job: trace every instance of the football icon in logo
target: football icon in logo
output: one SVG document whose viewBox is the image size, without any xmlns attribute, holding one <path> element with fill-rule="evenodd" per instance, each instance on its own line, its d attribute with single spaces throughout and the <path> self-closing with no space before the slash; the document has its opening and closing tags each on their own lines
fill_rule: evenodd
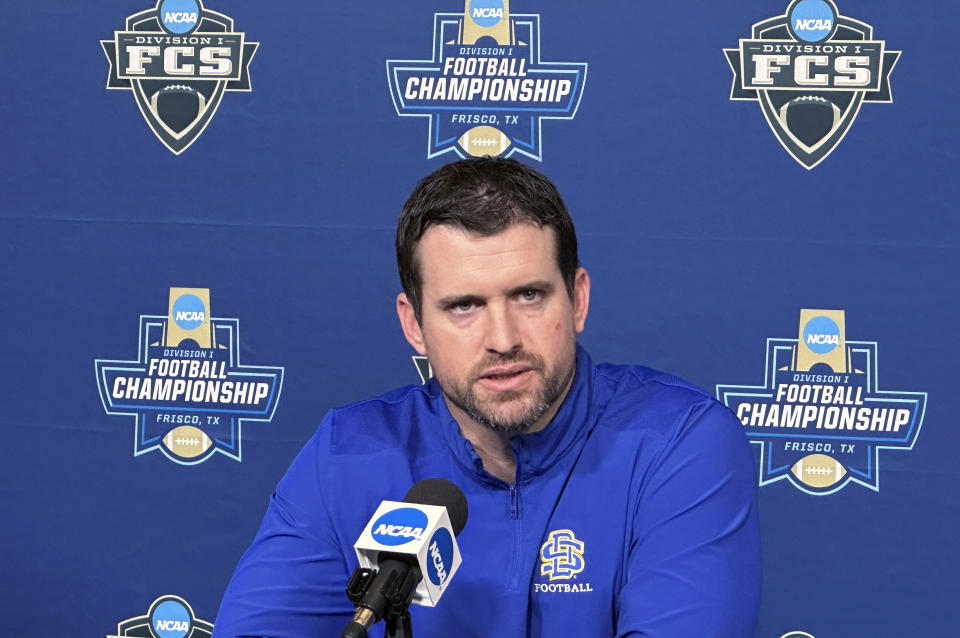
<svg viewBox="0 0 960 638">
<path fill-rule="evenodd" d="M 194 88 L 185 84 L 172 84 L 164 87 L 152 95 L 150 99 L 150 112 L 174 133 L 183 133 L 201 117 L 206 107 L 206 98 Z"/>
<path fill-rule="evenodd" d="M 781 122 L 788 131 L 803 144 L 809 148 L 814 147 L 832 133 L 839 124 L 842 117 L 842 110 L 831 101 L 823 97 L 811 96 L 803 96 L 792 99 L 781 107 L 778 114 Z"/>
<path fill-rule="evenodd" d="M 470 128 L 457 140 L 460 147 L 470 155 L 476 157 L 488 155 L 497 156 L 503 153 L 511 144 L 510 138 L 497 128 L 491 126 L 484 125 Z"/>
<path fill-rule="evenodd" d="M 846 474 L 846 469 L 836 459 L 824 454 L 812 454 L 802 458 L 794 464 L 791 470 L 794 476 L 807 486 L 823 489 L 832 486 L 841 480 Z"/>
<path fill-rule="evenodd" d="M 164 446 L 174 454 L 183 458 L 195 458 L 200 456 L 208 450 L 212 443 L 207 434 L 198 428 L 192 426 L 184 425 L 170 430 L 163 439 Z"/>
</svg>

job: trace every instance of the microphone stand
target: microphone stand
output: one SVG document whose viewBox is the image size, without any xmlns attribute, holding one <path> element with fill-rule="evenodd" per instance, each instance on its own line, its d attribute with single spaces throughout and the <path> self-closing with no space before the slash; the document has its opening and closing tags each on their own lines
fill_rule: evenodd
<svg viewBox="0 0 960 638">
<path fill-rule="evenodd" d="M 383 615 L 385 622 L 385 638 L 413 638 L 411 616 L 409 612 L 409 606 L 415 592 L 417 583 L 422 579 L 418 568 L 413 567 L 400 576 L 395 572 L 387 575 L 383 595 L 386 605 Z M 353 572 L 346 587 L 347 595 L 353 605 L 359 608 L 371 584 L 378 573 L 376 569 L 356 567 Z M 352 638 L 366 638 L 366 628 L 353 620 L 342 636 Z"/>
<path fill-rule="evenodd" d="M 385 638 L 412 638 L 412 627 L 411 616 L 408 608 L 404 608 L 395 612 L 393 609 L 386 617 Z"/>
</svg>

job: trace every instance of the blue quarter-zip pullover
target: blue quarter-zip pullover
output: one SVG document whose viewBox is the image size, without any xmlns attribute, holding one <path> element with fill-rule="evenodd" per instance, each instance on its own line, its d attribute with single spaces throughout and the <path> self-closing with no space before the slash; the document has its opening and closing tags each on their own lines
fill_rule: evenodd
<svg viewBox="0 0 960 638">
<path fill-rule="evenodd" d="M 759 604 L 760 564 L 754 460 L 738 419 L 715 400 L 679 379 L 642 367 L 595 365 L 579 346 L 574 382 L 559 411 L 544 430 L 512 439 L 518 469 L 512 485 L 490 475 L 450 414 L 437 381 L 405 387 L 373 399 L 330 411 L 278 485 L 254 542 L 242 558 L 227 589 L 215 625 L 214 638 L 253 636 L 312 638 L 338 636 L 354 612 L 343 590 L 357 561 L 352 546 L 381 500 L 401 500 L 411 484 L 429 476 L 450 479 L 464 491 L 469 505 L 469 520 L 457 540 L 464 560 L 436 608 L 412 608 L 415 637 L 542 637 L 747 638 L 752 636 Z M 370 636 L 382 635 L 382 624 Z"/>
</svg>

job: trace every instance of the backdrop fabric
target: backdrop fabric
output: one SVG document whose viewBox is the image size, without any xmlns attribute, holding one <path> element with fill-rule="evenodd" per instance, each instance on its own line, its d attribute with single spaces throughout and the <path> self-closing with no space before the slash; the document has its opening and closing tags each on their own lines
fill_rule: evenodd
<svg viewBox="0 0 960 638">
<path fill-rule="evenodd" d="M 430 371 L 404 340 L 393 307 L 399 287 L 393 246 L 396 218 L 415 181 L 448 161 L 479 154 L 510 156 L 540 169 L 558 185 L 577 225 L 581 260 L 593 279 L 591 311 L 581 342 L 597 362 L 639 363 L 676 374 L 716 395 L 740 417 L 755 452 L 764 562 L 763 600 L 756 638 L 933 638 L 952 635 L 960 619 L 952 577 L 960 568 L 952 537 L 960 521 L 960 475 L 949 457 L 960 441 L 950 400 L 957 392 L 960 249 L 956 44 L 957 4 L 811 0 L 672 2 L 493 0 L 329 3 L 173 0 L 51 1 L 8 5 L 0 29 L 5 97 L 0 103 L 0 286 L 5 300 L 0 336 L 4 405 L 0 423 L 0 617 L 9 636 L 209 636 L 226 583 L 253 536 L 276 483 L 330 408 L 423 380 Z"/>
</svg>

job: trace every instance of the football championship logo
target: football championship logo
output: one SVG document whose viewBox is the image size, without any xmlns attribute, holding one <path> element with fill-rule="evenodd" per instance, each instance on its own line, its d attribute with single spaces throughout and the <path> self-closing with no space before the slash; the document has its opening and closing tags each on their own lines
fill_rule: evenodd
<svg viewBox="0 0 960 638">
<path fill-rule="evenodd" d="M 175 154 L 179 154 L 192 144 L 208 125 L 226 91 L 250 91 L 249 65 L 258 46 L 257 42 L 246 42 L 244 32 L 235 32 L 232 17 L 203 8 L 201 0 L 160 0 L 154 8 L 139 12 L 126 18 L 125 30 L 115 32 L 114 39 L 100 41 L 110 66 L 107 88 L 132 91 L 136 102 L 149 127 L 165 146 Z"/>
<path fill-rule="evenodd" d="M 125 638 L 129 637 L 148 638 L 208 638 L 212 635 L 213 623 L 196 618 L 191 607 L 183 598 L 173 595 L 165 595 L 155 600 L 151 605 L 146 615 L 133 617 L 118 623 L 116 635 L 107 635 L 106 638 Z"/>
<path fill-rule="evenodd" d="M 387 60 L 387 73 L 390 92 L 397 114 L 402 117 L 422 117 L 428 120 L 428 159 L 447 152 L 455 152 L 461 156 L 508 156 L 519 153 L 538 161 L 542 159 L 541 128 L 543 119 L 574 119 L 582 96 L 587 72 L 587 63 L 541 61 L 540 48 L 540 16 L 535 14 L 510 14 L 510 0 L 466 0 L 463 13 L 439 13 L 434 15 L 433 54 L 430 60 Z"/>
<path fill-rule="evenodd" d="M 753 24 L 751 38 L 740 40 L 739 49 L 723 49 L 734 75 L 730 99 L 757 101 L 770 127 L 779 141 L 791 156 L 808 170 L 824 159 L 842 140 L 865 102 L 892 103 L 889 76 L 901 52 L 885 50 L 885 41 L 873 39 L 873 27 L 863 22 L 840 14 L 832 0 L 792 0 L 784 14 Z"/>
<path fill-rule="evenodd" d="M 717 385 L 717 397 L 740 418 L 750 442 L 761 446 L 760 485 L 787 479 L 800 490 L 812 494 L 834 493 L 852 481 L 879 491 L 879 449 L 912 450 L 920 431 L 925 411 L 926 393 L 883 390 L 879 388 L 877 342 L 847 340 L 844 310 L 802 309 L 798 339 L 767 338 L 764 385 Z"/>
<path fill-rule="evenodd" d="M 239 320 L 211 317 L 209 289 L 170 288 L 168 316 L 141 315 L 137 360 L 96 360 L 95 365 L 99 391 L 106 414 L 134 416 L 135 425 L 134 456 L 158 449 L 176 463 L 187 465 L 198 464 L 218 452 L 241 461 L 241 429 L 244 421 L 272 421 L 281 393 L 284 369 L 280 367 L 241 365 L 239 361 Z"/>
</svg>

